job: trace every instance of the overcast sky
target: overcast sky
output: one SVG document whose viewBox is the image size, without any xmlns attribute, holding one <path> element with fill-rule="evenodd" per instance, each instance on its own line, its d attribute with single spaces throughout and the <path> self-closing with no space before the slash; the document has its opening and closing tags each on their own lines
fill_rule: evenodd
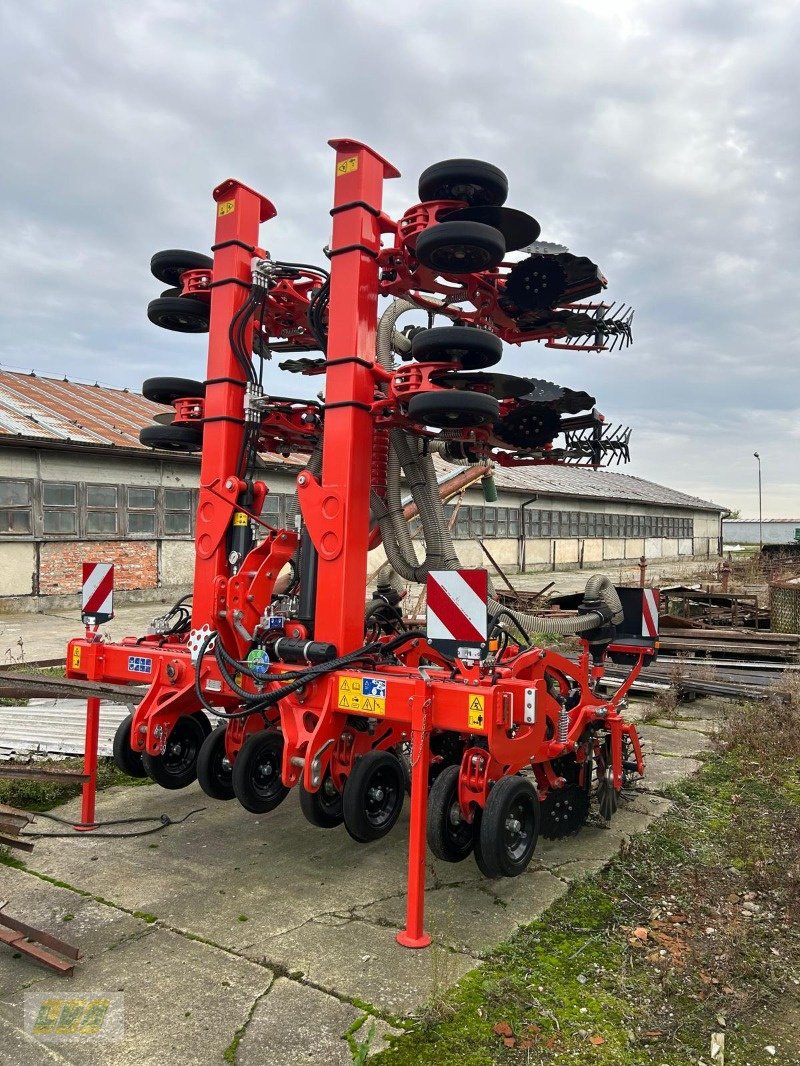
<svg viewBox="0 0 800 1066">
<path fill-rule="evenodd" d="M 385 207 L 396 216 L 416 200 L 417 176 L 428 164 L 449 157 L 475 157 L 497 163 L 510 176 L 509 204 L 536 216 L 543 235 L 595 260 L 609 279 L 608 296 L 635 306 L 634 346 L 611 354 L 558 353 L 536 344 L 510 350 L 500 369 L 542 377 L 594 393 L 606 417 L 634 427 L 630 472 L 756 515 L 756 450 L 763 462 L 765 516 L 800 517 L 800 332 L 798 190 L 799 4 L 791 0 L 506 0 L 496 3 L 444 0 L 243 0 L 235 5 L 207 0 L 30 0 L 0 5 L 2 132 L 0 364 L 137 389 L 150 374 L 204 375 L 204 338 L 171 333 L 150 325 L 144 310 L 161 288 L 148 272 L 151 253 L 167 246 L 208 250 L 215 225 L 210 189 L 232 175 L 273 199 L 280 215 L 262 229 L 262 242 L 278 258 L 318 261 L 329 236 L 333 173 L 332 136 L 363 139 L 398 166 L 404 177 L 387 185 Z M 285 394 L 299 382 L 275 370 L 268 382 Z"/>
</svg>

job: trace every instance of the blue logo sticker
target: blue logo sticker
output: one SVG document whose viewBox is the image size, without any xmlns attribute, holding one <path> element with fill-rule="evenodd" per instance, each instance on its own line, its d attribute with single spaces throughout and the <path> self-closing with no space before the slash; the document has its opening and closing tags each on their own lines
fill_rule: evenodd
<svg viewBox="0 0 800 1066">
<path fill-rule="evenodd" d="M 384 679 L 370 678 L 366 677 L 362 679 L 362 692 L 364 696 L 384 699 L 386 696 L 386 682 Z"/>
<path fill-rule="evenodd" d="M 130 656 L 128 660 L 128 670 L 135 673 L 148 674 L 152 673 L 152 659 L 148 657 L 138 656 Z"/>
</svg>

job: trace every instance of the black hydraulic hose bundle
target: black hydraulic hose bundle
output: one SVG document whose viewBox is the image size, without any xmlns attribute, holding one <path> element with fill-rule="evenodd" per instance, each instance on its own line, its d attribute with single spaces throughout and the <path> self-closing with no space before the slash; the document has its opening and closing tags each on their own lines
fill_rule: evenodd
<svg viewBox="0 0 800 1066">
<path fill-rule="evenodd" d="M 282 699 L 323 676 L 375 656 L 382 658 L 395 651 L 404 644 L 415 639 L 426 639 L 425 631 L 413 630 L 403 633 L 387 642 L 374 641 L 350 653 L 302 671 L 280 674 L 280 681 L 290 681 L 265 694 L 255 694 L 242 689 L 230 675 L 226 663 L 260 683 L 269 682 L 269 678 L 259 677 L 232 657 L 222 646 L 217 633 L 212 631 L 206 637 L 199 650 L 195 667 L 194 690 L 199 702 L 204 709 L 215 717 L 223 719 L 235 719 L 244 718 L 274 706 Z M 244 710 L 236 712 L 221 711 L 209 703 L 202 691 L 200 681 L 203 660 L 211 643 L 216 640 L 215 658 L 225 681 L 233 692 L 250 706 Z"/>
</svg>

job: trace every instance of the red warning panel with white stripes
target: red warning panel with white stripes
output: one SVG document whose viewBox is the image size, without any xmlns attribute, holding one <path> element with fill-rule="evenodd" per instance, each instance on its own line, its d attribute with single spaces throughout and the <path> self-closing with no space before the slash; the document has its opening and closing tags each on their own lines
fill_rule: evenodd
<svg viewBox="0 0 800 1066">
<path fill-rule="evenodd" d="M 642 636 L 648 638 L 657 639 L 659 631 L 659 613 L 658 609 L 659 597 L 659 590 L 645 587 L 642 591 Z"/>
<path fill-rule="evenodd" d="M 82 619 L 84 623 L 91 624 L 106 622 L 113 618 L 113 599 L 114 565 L 109 563 L 83 562 L 82 605 Z"/>
<path fill-rule="evenodd" d="M 434 571 L 429 573 L 427 579 L 427 637 L 431 644 L 447 655 L 469 660 L 480 659 L 486 650 L 487 626 L 488 576 L 486 569 L 460 569 L 449 571 Z"/>
</svg>

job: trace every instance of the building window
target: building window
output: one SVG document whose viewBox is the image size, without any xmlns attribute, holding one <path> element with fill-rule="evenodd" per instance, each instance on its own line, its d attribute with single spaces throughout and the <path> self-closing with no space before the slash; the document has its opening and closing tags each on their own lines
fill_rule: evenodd
<svg viewBox="0 0 800 1066">
<path fill-rule="evenodd" d="M 42 482 L 42 496 L 43 534 L 75 535 L 77 531 L 77 485 L 69 483 Z"/>
<path fill-rule="evenodd" d="M 5 480 L 0 482 L 0 533 L 13 534 L 21 534 L 30 533 L 32 529 L 31 498 L 31 483 L 27 481 L 19 481 Z"/>
<path fill-rule="evenodd" d="M 86 485 L 86 531 L 87 535 L 116 535 L 118 531 L 118 490 L 116 485 Z"/>
<path fill-rule="evenodd" d="M 517 538 L 520 532 L 519 511 L 517 508 L 508 508 L 508 536 L 512 538 Z"/>
<path fill-rule="evenodd" d="M 192 535 L 192 493 L 191 489 L 165 488 L 164 493 L 164 536 Z"/>
<path fill-rule="evenodd" d="M 156 489 L 152 487 L 128 486 L 127 491 L 127 529 L 129 535 L 147 535 L 154 536 L 156 532 Z"/>
</svg>

